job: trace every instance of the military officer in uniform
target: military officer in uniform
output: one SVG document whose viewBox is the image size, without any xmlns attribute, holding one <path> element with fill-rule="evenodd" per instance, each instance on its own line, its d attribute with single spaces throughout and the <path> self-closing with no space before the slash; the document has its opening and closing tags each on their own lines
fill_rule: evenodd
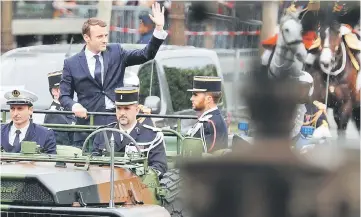
<svg viewBox="0 0 361 217">
<path fill-rule="evenodd" d="M 153 168 L 156 173 L 161 177 L 167 170 L 167 163 L 164 139 L 164 135 L 155 128 L 137 121 L 136 117 L 139 111 L 138 103 L 139 101 L 139 89 L 136 87 L 123 87 L 115 89 L 116 117 L 118 121 L 108 125 L 105 127 L 117 128 L 131 136 L 137 143 L 137 145 L 142 153 L 147 155 L 149 162 L 149 166 Z M 113 135 L 115 146 L 115 152 L 125 152 L 126 154 L 130 152 L 138 152 L 136 147 L 131 142 L 129 139 L 119 133 L 113 132 L 107 132 L 109 139 Z M 93 153 L 100 156 L 105 148 L 104 137 L 102 133 L 100 133 L 94 138 L 93 149 Z"/>
<path fill-rule="evenodd" d="M 290 13 L 295 12 L 299 10 L 301 11 L 300 17 L 302 25 L 302 40 L 304 44 L 306 49 L 309 49 L 317 38 L 317 30 L 321 17 L 319 13 L 320 2 L 316 1 L 312 1 L 310 0 L 305 8 L 304 8 L 303 4 L 307 2 L 297 1 L 293 1 L 290 6 L 290 7 L 286 9 L 285 13 Z M 262 41 L 261 43 L 264 49 L 265 49 L 261 57 L 261 62 L 264 67 L 268 67 L 268 63 L 269 64 L 276 46 L 279 33 L 277 33 L 272 36 Z M 310 61 L 314 61 L 314 55 L 308 54 L 306 61 L 306 63 L 311 64 Z"/>
<path fill-rule="evenodd" d="M 60 104 L 59 99 L 60 91 L 59 86 L 61 78 L 62 72 L 63 71 L 55 71 L 57 72 L 52 72 L 48 74 L 49 90 L 51 95 L 53 99 L 53 101 L 49 109 L 50 110 L 58 111 L 62 111 L 66 110 Z M 46 114 L 44 121 L 44 123 L 55 124 L 75 124 L 76 120 L 75 116 L 71 115 L 57 114 Z M 57 144 L 64 145 L 70 145 L 70 147 L 73 143 L 73 132 L 57 132 L 55 131 L 56 140 Z"/>
<path fill-rule="evenodd" d="M 314 88 L 314 84 L 312 76 L 308 73 L 302 70 L 302 74 L 298 78 L 298 82 L 297 87 L 300 94 L 299 104 L 297 105 L 296 116 L 294 126 L 291 132 L 291 138 L 295 143 L 297 148 L 301 148 L 308 143 L 306 139 L 307 135 L 302 134 L 301 127 L 304 126 L 313 126 L 315 129 L 313 137 L 319 136 L 323 137 L 325 136 L 329 137 L 330 135 L 327 118 L 325 114 L 326 107 L 317 101 L 311 101 L 312 96 Z"/>
<path fill-rule="evenodd" d="M 361 88 L 361 82 L 360 51 L 360 32 L 354 28 L 360 23 L 360 1 L 340 1 L 336 0 L 332 12 L 334 17 L 341 25 L 340 30 L 340 34 L 344 36 L 347 35 L 349 39 L 346 42 L 350 41 L 354 46 L 350 46 L 350 44 L 346 43 L 351 50 L 355 57 L 355 61 L 357 61 L 359 66 L 357 70 L 359 71 L 357 77 L 356 84 L 356 88 L 359 92 Z"/>
<path fill-rule="evenodd" d="M 44 127 L 36 124 L 32 122 L 30 118 L 33 112 L 33 103 L 37 100 L 37 96 L 29 91 L 23 90 L 15 90 L 5 93 L 4 97 L 7 99 L 7 103 L 10 107 L 11 122 L 1 126 L 1 149 L 6 152 L 20 153 L 21 149 L 21 141 L 29 141 L 36 142 L 45 153 L 52 154 L 56 154 L 56 143 L 55 136 L 53 130 Z"/>
<path fill-rule="evenodd" d="M 139 79 L 137 75 L 135 74 L 133 75 L 129 75 L 124 77 L 124 86 L 127 87 L 127 86 L 132 87 L 138 87 L 139 89 Z M 150 117 L 139 117 L 137 120 L 141 123 L 151 126 L 155 127 L 155 123 L 153 121 Z M 139 114 L 151 114 L 151 109 L 141 104 L 138 104 L 139 108 Z M 132 73 L 127 73 L 129 74 L 131 74 Z M 125 71 L 127 72 L 127 70 Z"/>
<path fill-rule="evenodd" d="M 201 76 L 195 76 L 193 79 L 193 89 L 187 90 L 192 92 L 191 103 L 192 101 L 192 107 L 200 116 L 197 123 L 187 132 L 188 137 L 189 136 L 200 138 L 204 141 L 204 152 L 212 152 L 217 150 L 224 149 L 228 147 L 228 132 L 226 123 L 217 105 L 221 98 L 222 94 L 222 83 L 221 78 L 217 77 Z"/>
</svg>

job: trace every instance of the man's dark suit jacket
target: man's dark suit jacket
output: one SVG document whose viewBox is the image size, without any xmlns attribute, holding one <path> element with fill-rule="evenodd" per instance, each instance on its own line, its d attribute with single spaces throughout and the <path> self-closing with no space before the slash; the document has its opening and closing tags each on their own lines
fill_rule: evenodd
<svg viewBox="0 0 361 217">
<path fill-rule="evenodd" d="M 63 107 L 71 108 L 77 102 L 73 101 L 74 92 L 77 93 L 78 102 L 89 112 L 105 112 L 105 96 L 109 97 L 114 103 L 115 97 L 114 89 L 119 87 L 123 87 L 123 80 L 126 67 L 134 65 L 142 64 L 154 58 L 164 40 L 159 39 L 153 36 L 144 49 L 125 51 L 120 44 L 108 44 L 106 51 L 102 52 L 104 68 L 104 77 L 102 86 L 98 85 L 94 78 L 91 75 L 88 66 L 84 49 L 79 53 L 65 60 L 62 77 L 60 84 L 60 102 Z M 94 122 L 95 125 L 103 125 L 108 124 L 105 117 L 95 117 Z M 89 118 L 87 119 L 77 118 L 77 124 L 89 124 Z"/>
<path fill-rule="evenodd" d="M 74 124 L 72 123 L 76 121 L 76 119 L 74 115 L 54 114 L 46 114 L 44 119 L 44 123 L 55 124 L 65 124 L 69 125 Z M 73 141 L 74 133 L 72 132 L 66 132 L 58 131 L 54 130 L 55 135 L 57 144 L 62 145 L 68 145 L 72 146 L 73 145 Z M 55 107 L 55 110 L 60 111 L 64 111 L 64 108 L 58 103 L 54 101 L 53 101 L 50 107 L 50 110 L 52 106 Z"/>
<path fill-rule="evenodd" d="M 50 154 L 56 154 L 56 143 L 55 136 L 53 130 L 44 127 L 31 122 L 27 130 L 25 137 L 22 141 L 31 141 L 36 142 L 42 149 L 43 147 L 44 152 Z M 4 151 L 7 152 L 19 153 L 21 151 L 21 147 L 15 147 L 9 144 L 9 133 L 13 122 L 10 122 L 10 123 L 2 125 L 1 128 L 1 146 Z"/>
</svg>

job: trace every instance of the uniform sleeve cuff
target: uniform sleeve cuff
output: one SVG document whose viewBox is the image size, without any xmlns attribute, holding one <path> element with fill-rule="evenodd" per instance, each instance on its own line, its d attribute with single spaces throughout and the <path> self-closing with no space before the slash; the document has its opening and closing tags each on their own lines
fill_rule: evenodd
<svg viewBox="0 0 361 217">
<path fill-rule="evenodd" d="M 151 166 L 150 166 L 157 175 L 159 176 L 163 173 L 153 167 Z"/>
<path fill-rule="evenodd" d="M 153 35 L 153 36 L 159 39 L 164 40 L 165 40 L 168 34 L 165 30 L 160 30 L 162 31 L 155 29 L 154 28 Z"/>
</svg>

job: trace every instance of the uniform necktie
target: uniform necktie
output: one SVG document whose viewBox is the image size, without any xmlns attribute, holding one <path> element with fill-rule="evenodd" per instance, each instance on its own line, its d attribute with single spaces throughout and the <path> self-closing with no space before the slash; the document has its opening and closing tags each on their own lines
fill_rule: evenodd
<svg viewBox="0 0 361 217">
<path fill-rule="evenodd" d="M 15 131 L 16 135 L 15 139 L 13 143 L 13 148 L 14 152 L 19 152 L 20 150 L 20 135 L 21 131 L 19 130 L 17 130 Z"/>
<path fill-rule="evenodd" d="M 96 60 L 94 75 L 96 81 L 101 87 L 102 85 L 101 69 L 101 64 L 99 59 L 99 55 L 94 55 L 94 57 Z"/>
</svg>

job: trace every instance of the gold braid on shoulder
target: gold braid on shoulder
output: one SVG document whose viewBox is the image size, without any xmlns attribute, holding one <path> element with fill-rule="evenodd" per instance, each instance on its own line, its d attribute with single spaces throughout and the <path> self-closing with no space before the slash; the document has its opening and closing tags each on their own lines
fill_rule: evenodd
<svg viewBox="0 0 361 217">
<path fill-rule="evenodd" d="M 143 105 L 139 104 L 138 107 L 140 111 L 140 113 L 145 114 L 151 114 L 151 109 Z M 146 118 L 144 117 L 140 117 L 136 120 L 138 120 L 138 122 L 142 123 Z"/>
<path fill-rule="evenodd" d="M 326 115 L 327 115 L 326 110 L 326 105 L 318 101 L 314 101 L 313 103 L 319 110 L 314 114 L 309 116 L 312 118 L 310 121 L 303 122 L 305 123 L 302 125 L 311 125 L 315 127 L 316 127 L 317 120 L 318 120 L 323 113 Z"/>
</svg>

